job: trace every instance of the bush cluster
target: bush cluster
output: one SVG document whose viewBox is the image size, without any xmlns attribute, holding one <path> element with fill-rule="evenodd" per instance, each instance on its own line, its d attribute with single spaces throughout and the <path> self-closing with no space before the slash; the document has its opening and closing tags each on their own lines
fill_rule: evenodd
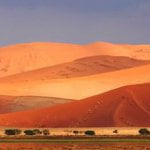
<svg viewBox="0 0 150 150">
<path fill-rule="evenodd" d="M 49 130 L 45 129 L 46 130 L 41 131 L 38 129 L 32 129 L 34 130 L 28 129 L 30 130 L 25 130 L 24 133 L 26 135 L 43 135 L 41 134 L 45 135 L 49 135 L 50 134 Z M 20 135 L 22 132 L 22 130 L 18 129 L 6 129 L 5 132 L 6 135 Z"/>
<path fill-rule="evenodd" d="M 89 136 L 95 135 L 95 131 L 91 130 L 87 130 L 86 132 L 85 130 L 85 135 L 91 135 Z"/>
<path fill-rule="evenodd" d="M 23 132 L 19 129 L 6 129 L 5 132 L 6 135 L 19 135 Z"/>
<path fill-rule="evenodd" d="M 139 134 L 142 135 L 150 135 L 150 131 L 146 128 L 142 128 L 139 130 Z"/>
</svg>

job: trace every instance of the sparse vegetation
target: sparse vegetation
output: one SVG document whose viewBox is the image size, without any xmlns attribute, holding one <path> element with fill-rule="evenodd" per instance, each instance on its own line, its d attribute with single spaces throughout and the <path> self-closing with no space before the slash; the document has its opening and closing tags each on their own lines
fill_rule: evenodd
<svg viewBox="0 0 150 150">
<path fill-rule="evenodd" d="M 6 135 L 20 135 L 22 131 L 19 129 L 6 129 L 5 132 Z"/>
<path fill-rule="evenodd" d="M 49 135 L 50 135 L 50 134 L 49 130 L 45 129 L 44 131 L 43 129 L 43 135 L 47 135 L 45 136 Z"/>
<path fill-rule="evenodd" d="M 35 134 L 34 130 L 26 130 L 24 131 L 25 135 L 35 135 Z"/>
<path fill-rule="evenodd" d="M 114 130 L 113 133 L 117 134 L 118 132 L 118 130 Z"/>
<path fill-rule="evenodd" d="M 84 130 L 86 129 L 82 130 L 78 129 L 79 128 L 72 130 L 63 130 L 65 131 L 61 133 L 57 131 L 57 129 L 53 131 L 52 129 L 51 133 L 48 128 L 43 129 L 39 128 L 31 129 L 30 128 L 25 130 L 23 129 L 4 129 L 3 131 L 3 135 L 6 135 L 11 137 L 11 135 L 15 137 L 16 136 L 18 136 L 26 138 L 26 137 L 22 136 L 25 135 L 33 136 L 33 138 L 36 138 L 36 136 L 42 138 L 44 138 L 44 136 L 49 136 L 53 137 L 53 135 L 62 136 L 66 136 L 66 137 L 71 134 L 71 135 L 78 136 L 74 138 L 76 138 L 85 135 L 86 139 L 87 138 L 91 136 L 93 138 L 99 136 L 103 136 L 101 133 L 100 135 L 98 129 L 89 130 L 91 129 Z M 141 138 L 142 135 L 144 139 L 145 137 L 143 136 L 150 136 L 150 130 L 147 128 L 138 128 L 131 132 L 130 129 L 128 132 L 127 129 L 117 129 L 112 128 L 108 133 L 108 138 L 109 136 L 116 137 L 122 135 L 123 132 L 122 131 L 126 130 L 126 132 L 131 133 L 129 134 L 133 133 L 133 136 Z M 123 135 L 125 136 L 129 135 L 127 133 Z M 140 134 L 138 135 L 137 136 L 137 131 Z M 105 129 L 99 129 L 102 130 L 102 131 Z M 118 135 L 118 130 L 119 130 L 119 134 Z M 97 135 L 96 133 L 97 131 Z M 53 133 L 54 132 L 56 133 Z"/>
<path fill-rule="evenodd" d="M 43 133 L 38 129 L 34 129 L 33 132 L 36 134 L 34 135 L 39 135 Z"/>
<path fill-rule="evenodd" d="M 80 134 L 79 133 L 79 131 L 75 130 L 72 132 L 76 135 Z"/>
<path fill-rule="evenodd" d="M 95 131 L 91 130 L 87 130 L 86 132 L 85 130 L 85 135 L 91 135 L 89 136 L 95 135 Z"/>
<path fill-rule="evenodd" d="M 35 130 L 26 130 L 24 131 L 25 135 L 41 135 L 43 132 L 38 129 L 33 129 Z M 44 135 L 45 135 L 45 134 L 44 133 Z"/>
<path fill-rule="evenodd" d="M 139 130 L 140 135 L 150 135 L 150 131 L 146 128 L 143 128 Z"/>
</svg>

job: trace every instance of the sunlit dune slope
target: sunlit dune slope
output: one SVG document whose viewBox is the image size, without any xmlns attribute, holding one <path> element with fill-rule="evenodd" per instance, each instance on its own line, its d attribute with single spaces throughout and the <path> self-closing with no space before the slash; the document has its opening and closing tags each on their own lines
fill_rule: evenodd
<svg viewBox="0 0 150 150">
<path fill-rule="evenodd" d="M 26 44 L 22 44 L 14 45 L 6 47 L 0 48 L 0 77 L 23 72 L 31 70 L 38 69 L 44 67 L 51 66 L 57 64 L 66 62 L 71 61 L 77 58 L 84 57 L 86 54 L 86 50 L 79 45 L 68 44 L 58 43 L 28 43 Z"/>
<path fill-rule="evenodd" d="M 56 98 L 48 97 L 42 97 L 26 96 L 17 96 L 19 97 L 11 96 L 0 96 L 0 114 L 4 113 L 8 113 L 13 112 L 22 111 L 31 109 L 44 108 L 42 107 L 53 106 L 59 104 L 71 102 L 73 102 L 73 100 L 67 99 Z"/>
<path fill-rule="evenodd" d="M 147 84 L 127 86 L 117 89 L 92 97 L 84 99 L 83 100 L 65 104 L 58 105 L 50 108 L 48 106 L 47 108 L 21 112 L 0 115 L 0 126 L 7 127 L 106 127 L 111 126 L 109 127 L 122 126 L 150 126 L 150 112 L 149 107 L 150 103 L 149 98 L 150 100 L 150 83 Z"/>
<path fill-rule="evenodd" d="M 0 48 L 0 77 L 6 76 L 10 75 L 24 72 L 54 65 L 72 61 L 76 59 L 89 56 L 102 55 L 122 56 L 126 56 L 139 59 L 150 59 L 150 45 L 133 45 L 117 44 L 107 43 L 97 42 L 99 43 L 95 43 L 84 45 L 69 44 L 61 43 L 33 43 L 21 44 L 3 47 Z"/>
<path fill-rule="evenodd" d="M 7 82 L 5 81 L 14 82 L 23 82 L 25 81 L 30 82 L 36 80 L 56 79 L 63 78 L 68 78 L 84 76 L 92 75 L 101 73 L 119 70 L 133 67 L 148 64 L 150 64 L 150 60 L 139 60 L 127 57 L 121 56 L 111 56 L 102 55 L 98 56 L 94 56 L 82 58 L 76 60 L 68 63 L 65 63 L 53 66 L 40 69 L 26 72 L 10 76 L 0 79 L 0 82 Z"/>
<path fill-rule="evenodd" d="M 69 99 L 80 99 L 88 97 L 108 91 L 119 87 L 127 85 L 143 83 L 150 82 L 150 65 L 146 65 L 142 66 L 133 68 L 110 72 L 90 76 L 74 78 L 66 79 L 54 79 L 52 80 L 48 78 L 43 79 L 39 80 L 25 81 L 12 82 L 8 81 L 0 82 L 0 94 L 3 95 L 25 95 L 40 96 L 55 97 L 59 97 Z"/>
<path fill-rule="evenodd" d="M 137 44 L 117 44 L 105 42 L 94 42 L 96 43 L 91 43 L 84 46 L 89 50 L 91 49 L 96 52 L 100 50 L 103 54 L 108 55 L 122 56 L 126 56 L 138 59 L 148 59 L 146 60 L 150 59 L 150 45 L 148 44 L 141 44 L 135 45 Z"/>
</svg>

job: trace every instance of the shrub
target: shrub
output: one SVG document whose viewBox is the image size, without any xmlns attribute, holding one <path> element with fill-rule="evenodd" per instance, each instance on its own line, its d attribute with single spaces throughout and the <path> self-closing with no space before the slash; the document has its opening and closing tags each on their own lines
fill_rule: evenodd
<svg viewBox="0 0 150 150">
<path fill-rule="evenodd" d="M 17 135 L 21 134 L 22 131 L 19 129 L 6 129 L 5 132 L 6 135 Z"/>
<path fill-rule="evenodd" d="M 23 132 L 27 135 L 35 135 L 35 132 L 32 130 L 26 130 Z"/>
<path fill-rule="evenodd" d="M 26 130 L 23 132 L 27 135 L 39 135 L 43 133 L 38 129 L 33 129 L 35 130 Z"/>
<path fill-rule="evenodd" d="M 118 130 L 114 130 L 113 133 L 117 134 L 118 132 Z"/>
<path fill-rule="evenodd" d="M 75 130 L 72 132 L 76 135 L 79 134 L 79 131 Z"/>
<path fill-rule="evenodd" d="M 143 128 L 139 130 L 140 135 L 150 135 L 150 131 L 146 128 Z"/>
<path fill-rule="evenodd" d="M 43 129 L 43 134 L 45 135 L 49 135 L 50 134 L 49 130 L 45 129 L 44 131 Z"/>
<path fill-rule="evenodd" d="M 86 132 L 85 130 L 85 135 L 95 135 L 95 131 L 91 130 L 87 130 Z"/>
<path fill-rule="evenodd" d="M 39 135 L 43 133 L 38 129 L 34 129 L 33 132 L 36 134 L 34 135 Z"/>
</svg>

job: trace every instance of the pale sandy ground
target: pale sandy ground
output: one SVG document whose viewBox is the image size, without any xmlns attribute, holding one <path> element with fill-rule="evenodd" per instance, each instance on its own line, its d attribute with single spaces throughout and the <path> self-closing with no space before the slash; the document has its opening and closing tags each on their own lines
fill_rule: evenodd
<svg viewBox="0 0 150 150">
<path fill-rule="evenodd" d="M 88 130 L 92 130 L 95 131 L 96 136 L 97 135 L 139 135 L 139 129 L 144 128 L 145 128 L 145 127 L 102 127 L 100 128 L 36 128 L 37 129 L 41 130 L 48 129 L 50 133 L 50 135 L 58 136 L 61 135 L 76 135 L 72 132 L 75 131 L 79 131 L 81 132 L 77 135 L 85 135 L 84 132 Z M 1 136 L 5 135 L 4 133 L 6 128 L 0 128 L 0 134 Z M 22 130 L 22 131 L 30 129 L 36 129 L 34 128 L 18 128 Z M 117 134 L 112 132 L 115 130 L 119 131 L 118 132 Z M 150 131 L 150 127 L 148 128 L 146 127 L 147 129 L 149 129 Z M 15 128 L 9 128 L 12 129 L 17 129 Z M 23 132 L 22 135 L 24 134 Z"/>
<path fill-rule="evenodd" d="M 36 96 L 40 96 L 57 97 L 71 99 L 80 99 L 88 97 L 102 93 L 113 89 L 127 85 L 137 84 L 144 83 L 149 83 L 150 81 L 150 65 L 144 65 L 146 66 L 137 67 L 129 69 L 125 69 L 123 70 L 106 73 L 90 76 L 74 78 L 66 79 L 59 79 L 49 80 L 49 77 L 44 80 L 37 80 L 30 82 L 25 81 L 23 82 L 18 82 L 12 83 L 8 81 L 2 82 L 0 84 L 0 95 L 20 95 L 24 96 L 29 95 Z"/>
</svg>

